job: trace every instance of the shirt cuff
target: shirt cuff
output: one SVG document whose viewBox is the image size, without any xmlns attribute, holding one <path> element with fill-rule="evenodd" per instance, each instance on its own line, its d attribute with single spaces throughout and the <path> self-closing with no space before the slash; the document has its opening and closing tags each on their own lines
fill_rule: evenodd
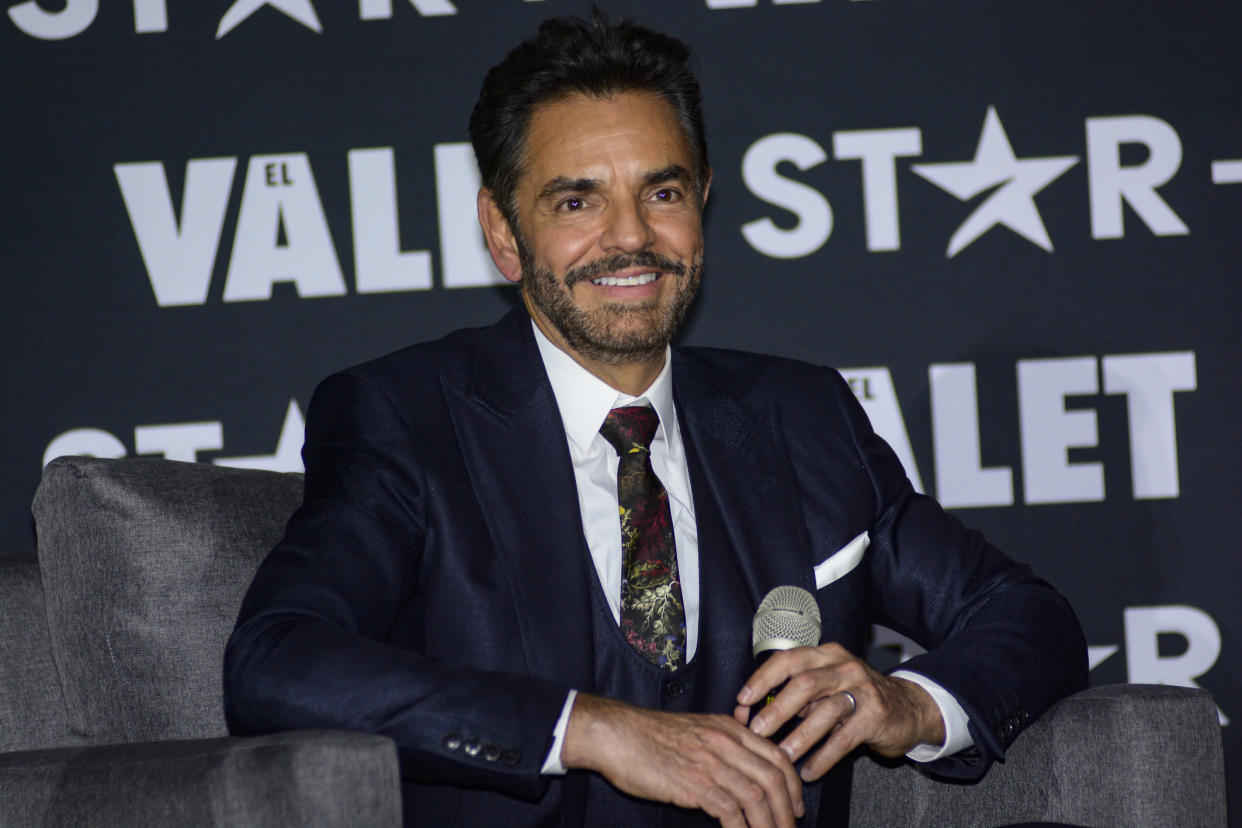
<svg viewBox="0 0 1242 828">
<path fill-rule="evenodd" d="M 906 754 L 910 760 L 921 763 L 931 762 L 953 754 L 972 746 L 974 743 L 968 728 L 969 717 L 954 697 L 940 685 L 924 676 L 907 670 L 898 670 L 891 673 L 891 677 L 902 678 L 917 684 L 927 691 L 939 708 L 944 723 L 945 733 L 944 745 L 918 744 Z"/>
<path fill-rule="evenodd" d="M 574 700 L 578 691 L 571 689 L 568 693 L 559 718 L 554 728 L 553 735 L 553 742 L 541 769 L 541 774 L 548 775 L 563 775 L 567 772 L 561 762 L 561 753 L 568 722 L 572 709 Z"/>
</svg>

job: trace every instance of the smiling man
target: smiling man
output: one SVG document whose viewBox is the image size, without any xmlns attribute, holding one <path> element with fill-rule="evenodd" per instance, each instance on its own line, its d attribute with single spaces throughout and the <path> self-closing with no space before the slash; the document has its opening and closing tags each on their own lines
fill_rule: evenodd
<svg viewBox="0 0 1242 828">
<path fill-rule="evenodd" d="M 1058 593 L 912 490 L 891 450 L 877 437 L 839 374 L 803 363 L 731 351 L 669 347 L 703 277 L 702 211 L 711 185 L 698 89 L 684 44 L 640 26 L 594 20 L 552 19 L 489 72 L 470 123 L 483 181 L 478 213 L 495 264 L 520 287 L 524 306 L 485 329 L 461 331 L 340 373 L 317 388 L 307 421 L 305 502 L 254 579 L 225 658 L 226 709 L 235 733 L 330 726 L 388 734 L 400 749 L 407 822 L 428 825 L 826 825 L 839 820 L 847 805 L 848 767 L 838 761 L 860 744 L 955 777 L 979 777 L 1030 720 L 1085 680 L 1085 645 L 1074 614 Z M 755 670 L 750 659 L 750 623 L 760 598 L 781 584 L 811 591 L 824 621 L 824 644 L 781 652 Z M 900 629 L 930 649 L 891 675 L 881 675 L 857 658 L 873 621 Z M 752 719 L 751 706 L 771 692 L 775 698 Z"/>
<path fill-rule="evenodd" d="M 574 93 L 539 107 L 530 118 L 521 174 L 508 219 L 490 188 L 479 192 L 479 216 L 498 267 L 507 278 L 522 285 L 522 295 L 533 322 L 550 342 L 610 386 L 637 396 L 647 388 L 663 368 L 667 346 L 689 309 L 701 280 L 703 253 L 701 215 L 709 184 L 706 174 L 696 175 L 694 154 L 670 103 L 649 91 L 620 91 L 603 98 Z"/>
</svg>

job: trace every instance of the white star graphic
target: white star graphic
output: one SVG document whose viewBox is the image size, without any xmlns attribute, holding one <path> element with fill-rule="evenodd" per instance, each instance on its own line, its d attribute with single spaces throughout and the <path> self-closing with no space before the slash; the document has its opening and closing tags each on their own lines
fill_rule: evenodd
<svg viewBox="0 0 1242 828">
<path fill-rule="evenodd" d="M 1113 655 L 1119 650 L 1119 646 L 1115 645 L 1105 645 L 1101 646 L 1088 646 L 1089 670 L 1092 670 Z"/>
<path fill-rule="evenodd" d="M 264 6 L 270 6 L 318 33 L 322 33 L 322 27 L 310 0 L 236 0 L 221 19 L 215 38 L 219 40 Z"/>
<path fill-rule="evenodd" d="M 989 106 L 973 161 L 911 165 L 913 171 L 964 202 L 989 189 L 1001 185 L 965 221 L 951 237 L 946 256 L 951 258 L 994 226 L 1002 224 L 1050 253 L 1053 246 L 1034 202 L 1035 195 L 1079 161 L 1078 156 L 1069 156 L 1017 159 L 994 107 Z"/>
</svg>

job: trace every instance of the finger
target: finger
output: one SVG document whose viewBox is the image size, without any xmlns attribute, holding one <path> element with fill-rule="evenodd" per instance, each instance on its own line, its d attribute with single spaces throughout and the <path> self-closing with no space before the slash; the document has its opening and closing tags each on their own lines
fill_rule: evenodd
<svg viewBox="0 0 1242 828">
<path fill-rule="evenodd" d="M 729 754 L 727 760 L 746 777 L 752 787 L 737 789 L 739 797 L 743 801 L 749 820 L 752 808 L 759 810 L 751 798 L 761 795 L 770 816 L 776 824 L 792 826 L 796 817 L 804 813 L 801 782 L 788 758 L 773 743 L 743 731 L 738 752 Z"/>
<path fill-rule="evenodd" d="M 779 686 L 792 676 L 816 666 L 817 654 L 816 648 L 801 647 L 774 653 L 749 677 L 738 693 L 738 703 L 744 705 L 754 704 L 763 700 L 772 689 Z"/>
<path fill-rule="evenodd" d="M 794 675 L 767 705 L 762 708 L 750 722 L 751 731 L 763 736 L 769 736 L 777 731 L 785 724 L 839 691 L 849 679 L 843 675 L 843 667 L 830 666 L 813 669 Z"/>
<path fill-rule="evenodd" d="M 800 817 L 804 812 L 803 791 L 801 782 L 793 765 L 786 753 L 767 739 L 756 736 L 749 732 L 743 732 L 743 743 L 745 747 L 764 759 L 768 764 L 780 771 L 786 795 L 791 805 L 794 815 Z"/>
<path fill-rule="evenodd" d="M 700 809 L 709 816 L 719 821 L 723 828 L 747 828 L 747 820 L 743 810 L 728 790 L 718 786 L 715 786 L 704 792 L 699 804 Z"/>
<path fill-rule="evenodd" d="M 820 778 L 843 758 L 865 741 L 867 725 L 860 719 L 848 718 L 836 728 L 803 765 L 799 775 L 805 782 L 812 782 Z"/>
<path fill-rule="evenodd" d="M 754 706 L 738 705 L 733 712 L 733 718 L 738 722 L 744 726 L 749 726 L 750 722 L 752 718 L 752 714 L 756 712 Z M 800 718 L 805 718 L 818 702 L 813 700 L 797 711 L 795 715 Z M 778 724 L 776 729 L 780 729 Z"/>
<path fill-rule="evenodd" d="M 717 752 L 718 763 L 710 772 L 713 783 L 703 807 L 711 815 L 723 821 L 741 816 L 744 824 L 754 828 L 761 826 L 792 825 L 792 817 L 777 822 L 778 801 L 783 798 L 789 810 L 788 796 L 782 787 L 778 792 L 779 796 L 772 796 L 769 787 L 764 785 L 762 772 L 754 762 L 758 759 L 734 741 L 731 746 Z"/>
<path fill-rule="evenodd" d="M 713 755 L 730 764 L 736 769 L 761 785 L 773 803 L 775 816 L 782 817 L 788 812 L 798 818 L 805 812 L 802 785 L 792 764 L 784 753 L 770 741 L 757 736 L 727 719 L 720 719 L 721 730 L 711 737 L 710 749 Z"/>
<path fill-rule="evenodd" d="M 815 647 L 802 647 L 775 653 L 751 675 L 739 691 L 737 699 L 739 705 L 752 705 L 763 699 L 769 691 L 783 683 L 792 676 L 810 669 L 834 665 L 855 658 L 849 651 L 834 642 Z"/>
<path fill-rule="evenodd" d="M 781 741 L 780 747 L 792 761 L 797 761 L 834 729 L 839 724 L 855 713 L 856 707 L 843 692 L 837 692 L 813 705 L 801 724 Z"/>
</svg>

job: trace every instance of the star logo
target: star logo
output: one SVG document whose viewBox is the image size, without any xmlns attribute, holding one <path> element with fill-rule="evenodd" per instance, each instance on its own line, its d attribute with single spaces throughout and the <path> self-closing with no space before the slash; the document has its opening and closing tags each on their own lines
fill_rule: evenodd
<svg viewBox="0 0 1242 828">
<path fill-rule="evenodd" d="M 1114 645 L 1104 645 L 1102 646 L 1088 646 L 1089 671 L 1094 669 L 1117 652 L 1120 646 Z"/>
<path fill-rule="evenodd" d="M 947 257 L 951 258 L 995 226 L 1003 225 L 1050 253 L 1053 246 L 1034 202 L 1034 196 L 1079 161 L 1078 156 L 1066 156 L 1017 159 L 994 107 L 989 106 L 973 161 L 911 165 L 914 172 L 964 202 L 990 189 L 995 188 L 954 233 L 948 245 Z"/>
<path fill-rule="evenodd" d="M 317 33 L 322 33 L 322 27 L 310 0 L 235 0 L 221 19 L 216 34 L 217 41 L 230 32 L 264 6 L 269 6 L 292 18 Z"/>
</svg>

